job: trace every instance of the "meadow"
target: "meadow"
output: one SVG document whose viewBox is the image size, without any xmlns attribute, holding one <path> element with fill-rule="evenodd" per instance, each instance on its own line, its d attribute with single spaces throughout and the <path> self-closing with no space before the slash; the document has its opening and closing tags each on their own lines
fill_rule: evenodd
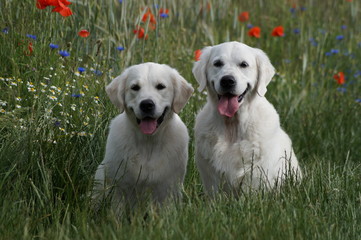
<svg viewBox="0 0 361 240">
<path fill-rule="evenodd" d="M 285 0 L 269 1 L 263 0 L 185 1 L 75 0 L 52 13 L 54 7 L 38 8 L 35 0 L 8 0 L 0 3 L 0 239 L 361 239 L 361 2 L 354 0 Z M 193 130 L 195 116 L 206 100 L 206 94 L 196 91 L 180 115 L 188 127 L 191 139 L 189 146 L 189 160 L 182 202 L 157 209 L 147 203 L 119 219 L 106 207 L 96 214 L 92 209 L 89 193 L 96 168 L 103 158 L 109 122 L 119 113 L 106 96 L 104 87 L 128 66 L 149 61 L 168 64 L 176 69 L 197 89 L 197 84 L 191 72 L 196 50 L 226 41 L 240 41 L 263 50 L 268 54 L 277 72 L 270 84 L 266 96 L 280 114 L 281 124 L 291 138 L 304 175 L 303 181 L 298 185 L 289 180 L 280 191 L 261 191 L 243 194 L 239 199 L 220 194 L 212 201 L 205 196 L 194 161 L 194 147 Z M 271 34 L 276 26 L 282 26 L 284 30 Z"/>
</svg>

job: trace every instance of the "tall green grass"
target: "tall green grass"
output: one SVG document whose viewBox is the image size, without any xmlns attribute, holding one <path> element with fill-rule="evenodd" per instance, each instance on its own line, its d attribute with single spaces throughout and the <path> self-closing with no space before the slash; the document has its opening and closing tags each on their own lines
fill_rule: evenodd
<svg viewBox="0 0 361 240">
<path fill-rule="evenodd" d="M 75 14 L 66 19 L 48 9 L 40 10 L 35 7 L 35 1 L 10 0 L 0 2 L 0 38 L 0 206 L 0 239 L 273 239 L 361 239 L 361 151 L 360 104 L 361 92 L 361 54 L 360 3 L 356 1 L 298 1 L 294 13 L 290 11 L 293 1 L 158 1 L 73 1 L 70 7 Z M 205 198 L 194 162 L 194 148 L 193 129 L 195 116 L 206 100 L 204 93 L 195 93 L 181 113 L 181 117 L 188 127 L 191 138 L 189 150 L 190 156 L 184 189 L 184 198 L 181 203 L 173 204 L 159 210 L 148 204 L 118 219 L 106 207 L 96 214 L 92 210 L 89 197 L 94 171 L 103 158 L 109 122 L 118 112 L 108 99 L 103 87 L 128 66 L 147 61 L 165 63 L 177 69 L 193 86 L 198 87 L 191 73 L 194 50 L 210 45 L 235 40 L 264 49 L 278 71 L 268 88 L 267 97 L 279 112 L 282 126 L 291 137 L 305 177 L 301 184 L 286 183 L 281 191 L 248 193 L 237 199 L 220 194 L 215 200 Z M 262 29 L 261 38 L 255 39 L 248 36 L 247 23 L 238 22 L 237 17 L 241 11 L 250 11 L 249 23 Z M 156 30 L 151 30 L 148 23 L 141 22 L 145 7 L 149 7 L 157 18 Z M 281 38 L 271 37 L 270 32 L 277 25 L 284 26 L 286 35 Z M 143 26 L 149 39 L 137 39 L 133 32 L 137 25 Z M 342 71 L 346 76 L 346 84 L 338 85 L 332 75 Z M 155 4 L 170 10 L 168 18 L 160 18 Z M 81 38 L 76 33 L 85 28 L 92 34 L 87 38 Z M 70 56 L 63 58 L 57 53 L 60 49 L 69 51 Z M 33 44 L 33 53 L 27 57 L 29 42 Z M 59 49 L 49 48 L 50 43 L 59 44 Z M 117 51 L 116 46 L 125 46 L 125 51 Z M 85 72 L 79 74 L 78 67 L 86 68 Z M 36 40 L 29 38 L 27 34 L 36 35 Z"/>
</svg>

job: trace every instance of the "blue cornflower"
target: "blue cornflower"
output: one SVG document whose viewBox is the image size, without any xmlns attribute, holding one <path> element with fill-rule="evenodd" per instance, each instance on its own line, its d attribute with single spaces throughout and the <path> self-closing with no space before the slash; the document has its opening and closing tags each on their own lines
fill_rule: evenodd
<svg viewBox="0 0 361 240">
<path fill-rule="evenodd" d="M 343 40 L 344 38 L 344 36 L 342 35 L 338 35 L 337 37 L 336 35 L 336 40 Z"/>
<path fill-rule="evenodd" d="M 295 14 L 296 12 L 296 8 L 292 7 L 291 9 L 290 7 L 290 12 L 291 14 Z"/>
<path fill-rule="evenodd" d="M 60 50 L 59 53 L 62 57 L 66 57 L 70 56 L 70 53 L 64 50 Z"/>
<path fill-rule="evenodd" d="M 253 28 L 253 25 L 249 23 L 247 25 L 248 30 L 249 29 Z M 360 43 L 361 45 L 361 42 Z"/>
<path fill-rule="evenodd" d="M 79 98 L 82 97 L 82 94 L 72 94 L 71 96 L 75 98 Z"/>
<path fill-rule="evenodd" d="M 290 59 L 284 59 L 284 61 L 283 59 L 284 63 L 288 64 L 292 62 L 291 61 Z"/>
<path fill-rule="evenodd" d="M 81 74 L 82 73 L 86 71 L 86 69 L 82 67 L 79 67 L 78 70 Z"/>
<path fill-rule="evenodd" d="M 317 41 L 313 38 L 309 38 L 309 40 L 313 46 L 317 46 L 318 45 Z"/>
<path fill-rule="evenodd" d="M 54 125 L 57 127 L 59 127 L 61 124 L 62 123 L 58 120 L 55 120 Z"/>
<path fill-rule="evenodd" d="M 306 11 L 306 7 L 302 6 L 300 8 L 301 11 Z"/>
<path fill-rule="evenodd" d="M 117 49 L 118 51 L 122 51 L 126 49 L 122 46 L 118 46 Z"/>
<path fill-rule="evenodd" d="M 361 105 L 361 98 L 359 98 L 355 100 L 357 102 L 355 103 L 360 103 Z"/>
<path fill-rule="evenodd" d="M 292 31 L 296 34 L 299 34 L 300 33 L 300 29 L 298 28 L 296 28 Z"/>
<path fill-rule="evenodd" d="M 354 77 L 356 77 L 361 76 L 361 71 L 356 71 L 354 75 Z"/>
<path fill-rule="evenodd" d="M 330 52 L 326 52 L 325 55 L 327 56 L 331 56 L 333 54 Z"/>
<path fill-rule="evenodd" d="M 337 88 L 337 92 L 338 91 L 342 93 L 346 93 L 347 89 L 342 87 L 338 87 L 340 88 Z"/>
<path fill-rule="evenodd" d="M 98 76 L 101 76 L 102 74 L 103 73 L 99 70 L 94 70 L 93 73 Z"/>
<path fill-rule="evenodd" d="M 34 40 L 38 39 L 37 38 L 35 35 L 27 34 L 26 34 L 26 36 L 33 39 Z"/>
<path fill-rule="evenodd" d="M 332 49 L 329 51 L 333 54 L 338 54 L 339 52 L 339 50 L 337 49 Z"/>
<path fill-rule="evenodd" d="M 2 29 L 2 32 L 6 34 L 8 34 L 9 28 L 8 27 L 4 27 L 6 28 Z"/>
<path fill-rule="evenodd" d="M 119 0 L 119 3 L 123 3 L 123 0 Z"/>
<path fill-rule="evenodd" d="M 347 29 L 347 26 L 346 25 L 342 25 L 341 28 L 343 30 Z"/>
<path fill-rule="evenodd" d="M 50 43 L 49 46 L 51 49 L 58 49 L 59 47 L 59 45 L 54 44 Z"/>
<path fill-rule="evenodd" d="M 160 16 L 162 18 L 168 18 L 169 15 L 165 13 L 161 13 Z"/>
</svg>

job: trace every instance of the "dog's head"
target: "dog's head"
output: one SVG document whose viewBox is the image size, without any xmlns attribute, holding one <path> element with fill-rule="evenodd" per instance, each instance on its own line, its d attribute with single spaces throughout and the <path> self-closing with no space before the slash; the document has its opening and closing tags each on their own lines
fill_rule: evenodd
<svg viewBox="0 0 361 240">
<path fill-rule="evenodd" d="M 259 96 L 263 97 L 267 90 L 267 86 L 271 80 L 275 72 L 274 68 L 266 54 L 261 49 L 252 48 L 244 44 L 237 42 L 228 42 L 218 45 L 202 49 L 201 59 L 195 63 L 193 69 L 193 73 L 199 85 L 198 91 L 203 91 L 206 86 L 210 97 L 210 98 L 217 103 L 218 112 L 222 115 L 229 117 L 233 117 L 241 105 L 252 92 L 256 91 Z"/>
<path fill-rule="evenodd" d="M 168 66 L 154 63 L 142 63 L 144 64 L 135 65 L 128 68 L 119 76 L 114 79 L 106 88 L 106 91 L 113 104 L 119 108 L 121 112 L 125 111 L 138 126 L 144 134 L 154 134 L 159 127 L 171 116 L 171 112 L 178 113 L 183 108 L 193 92 L 192 86 L 174 69 Z"/>
</svg>

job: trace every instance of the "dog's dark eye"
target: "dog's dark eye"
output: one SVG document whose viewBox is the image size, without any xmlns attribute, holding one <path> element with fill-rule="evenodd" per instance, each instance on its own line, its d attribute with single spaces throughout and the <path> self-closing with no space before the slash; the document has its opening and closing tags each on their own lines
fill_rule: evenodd
<svg viewBox="0 0 361 240">
<path fill-rule="evenodd" d="M 156 89 L 161 90 L 167 87 L 163 84 L 161 83 L 160 83 L 156 85 Z"/>
<path fill-rule="evenodd" d="M 247 62 L 244 61 L 240 63 L 239 66 L 239 67 L 244 68 L 248 67 L 249 66 Z"/>
<path fill-rule="evenodd" d="M 216 67 L 221 67 L 225 64 L 220 60 L 217 60 L 212 64 Z"/>
<path fill-rule="evenodd" d="M 135 91 L 139 91 L 140 90 L 140 86 L 136 84 L 135 84 L 131 86 L 131 89 Z"/>
</svg>

